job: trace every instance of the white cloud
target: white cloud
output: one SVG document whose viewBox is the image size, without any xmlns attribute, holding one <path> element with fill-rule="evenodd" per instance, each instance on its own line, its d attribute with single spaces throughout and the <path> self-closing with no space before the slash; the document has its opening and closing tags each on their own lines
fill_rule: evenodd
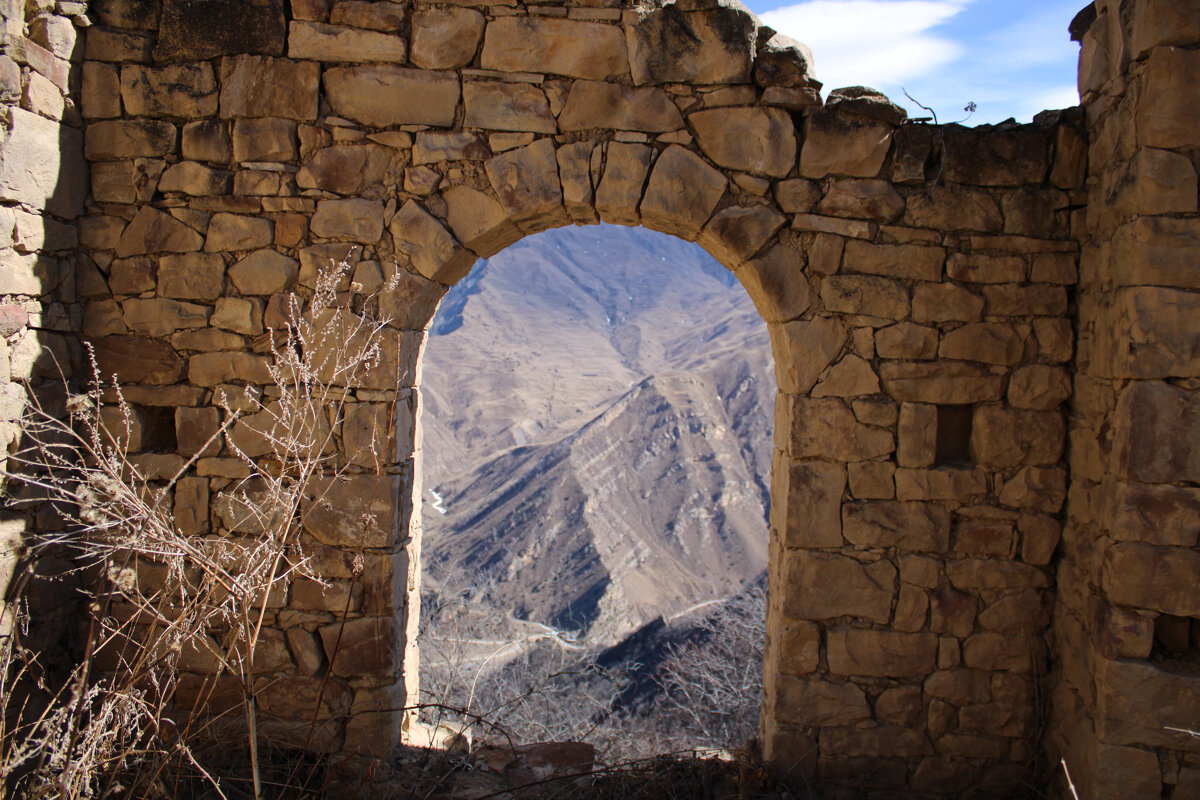
<svg viewBox="0 0 1200 800">
<path fill-rule="evenodd" d="M 955 61 L 964 53 L 960 44 L 931 31 L 963 10 L 969 0 L 811 0 L 760 14 L 763 21 L 780 32 L 809 46 L 813 52 L 815 76 L 829 89 L 861 84 L 881 88 L 898 86 L 906 81 L 929 74 Z"/>
</svg>

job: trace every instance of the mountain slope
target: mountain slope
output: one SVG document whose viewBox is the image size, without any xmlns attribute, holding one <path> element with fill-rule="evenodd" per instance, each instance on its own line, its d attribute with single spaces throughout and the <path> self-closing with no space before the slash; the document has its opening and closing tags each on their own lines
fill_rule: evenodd
<svg viewBox="0 0 1200 800">
<path fill-rule="evenodd" d="M 595 642 L 611 643 L 656 616 L 674 614 L 700 601 L 730 596 L 765 569 L 767 480 L 774 385 L 765 326 L 732 276 L 694 245 L 639 229 L 599 226 L 555 230 L 527 238 L 472 271 L 444 300 L 433 326 L 423 362 L 423 419 L 427 585 L 449 591 L 462 585 L 487 585 L 493 603 L 514 616 L 585 634 Z M 445 515 L 432 507 L 434 494 L 443 499 Z"/>
</svg>

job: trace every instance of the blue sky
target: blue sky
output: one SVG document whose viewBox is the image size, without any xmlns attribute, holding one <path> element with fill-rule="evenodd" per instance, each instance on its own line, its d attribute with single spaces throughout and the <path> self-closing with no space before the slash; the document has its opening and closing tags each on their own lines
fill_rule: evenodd
<svg viewBox="0 0 1200 800">
<path fill-rule="evenodd" d="M 742 0 L 770 26 L 810 47 L 813 52 L 816 78 L 824 82 L 824 91 L 850 85 L 866 85 L 881 90 L 915 117 L 928 114 L 905 99 L 902 88 L 920 102 L 933 108 L 942 122 L 962 120 L 964 106 L 973 101 L 978 109 L 964 124 L 996 123 L 1011 117 L 1026 123 L 1042 109 L 1067 107 L 1078 103 L 1075 80 L 1079 46 L 1068 38 L 1067 25 L 1087 0 L 803 0 L 796 2 L 773 0 Z"/>
</svg>

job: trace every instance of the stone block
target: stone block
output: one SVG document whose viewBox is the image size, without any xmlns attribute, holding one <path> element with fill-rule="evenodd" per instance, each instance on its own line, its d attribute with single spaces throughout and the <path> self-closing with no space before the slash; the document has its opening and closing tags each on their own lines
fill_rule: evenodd
<svg viewBox="0 0 1200 800">
<path fill-rule="evenodd" d="M 1020 673 L 1032 673 L 1042 670 L 1045 657 L 1043 643 L 1033 634 L 1015 635 L 1011 632 L 1003 633 L 989 631 L 973 634 L 963 642 L 963 664 L 971 669 L 988 670 L 1003 670 Z M 1012 707 L 1000 706 L 1001 713 L 1012 713 Z"/>
<path fill-rule="evenodd" d="M 947 467 L 941 467 L 936 469 L 898 469 L 895 476 L 896 494 L 897 499 L 902 501 L 915 500 L 950 500 L 964 503 L 978 501 L 988 494 L 988 483 L 986 474 L 982 470 Z"/>
<path fill-rule="evenodd" d="M 263 249 L 254 252 L 232 265 L 227 272 L 234 286 L 240 294 L 268 296 L 282 292 L 292 287 L 297 280 L 299 271 L 299 262 L 271 249 Z"/>
<path fill-rule="evenodd" d="M 1014 532 L 1012 523 L 1005 519 L 994 519 L 987 517 L 963 517 L 957 520 L 953 530 L 954 539 L 953 548 L 955 552 L 970 556 L 981 557 L 1011 558 L 1014 554 Z"/>
<path fill-rule="evenodd" d="M 290 58 L 326 62 L 349 63 L 369 62 L 402 63 L 407 59 L 406 41 L 403 37 L 392 34 L 340 25 L 298 20 L 289 23 L 288 44 L 288 54 Z"/>
<path fill-rule="evenodd" d="M 850 494 L 856 499 L 862 500 L 877 499 L 892 499 L 895 494 L 894 481 L 895 465 L 889 462 L 860 462 L 847 465 Z"/>
<path fill-rule="evenodd" d="M 217 83 L 211 64 L 202 62 L 191 64 L 182 64 L 153 67 L 137 65 L 124 65 L 121 69 L 121 97 L 127 115 L 138 117 L 202 117 L 215 115 L 218 105 Z"/>
<path fill-rule="evenodd" d="M 276 59 L 253 55 L 238 55 L 221 60 L 220 75 L 221 88 L 219 108 L 221 118 L 264 117 L 278 117 L 302 121 L 315 121 L 318 111 L 318 97 L 321 67 L 318 63 Z M 330 73 L 339 72 L 335 68 L 325 75 L 326 90 L 331 101 L 341 101 L 357 89 L 339 82 Z M 356 68 L 342 68 L 343 73 Z"/>
<path fill-rule="evenodd" d="M 585 141 L 560 146 L 557 150 L 556 157 L 565 206 L 568 213 L 576 223 L 585 224 L 598 222 L 598 217 L 593 206 L 594 192 L 592 173 L 592 160 L 596 147 L 593 142 Z"/>
<path fill-rule="evenodd" d="M 879 367 L 884 391 L 898 401 L 931 403 L 941 405 L 962 405 L 999 400 L 1004 396 L 1004 377 L 992 374 L 984 368 L 957 362 L 920 362 L 916 363 L 886 362 Z"/>
<path fill-rule="evenodd" d="M 1045 178 L 1048 168 L 1048 145 L 1044 134 L 1033 126 L 1021 126 L 1010 129 L 967 128 L 949 124 L 944 131 L 944 144 L 946 156 L 945 175 L 948 180 L 955 183 L 983 186 L 1013 186 L 1040 185 Z"/>
<path fill-rule="evenodd" d="M 933 465 L 937 452 L 937 432 L 938 428 L 937 407 L 931 404 L 901 403 L 897 432 L 898 444 L 896 454 L 897 463 L 903 467 L 928 467 Z"/>
<path fill-rule="evenodd" d="M 687 83 L 698 84 L 735 84 L 750 83 L 757 25 L 752 15 L 742 6 L 722 5 L 694 10 L 685 10 L 673 5 L 659 8 L 652 13 L 642 16 L 627 28 L 629 62 L 635 84 Z M 671 59 L 662 58 L 665 52 L 673 53 Z"/>
<path fill-rule="evenodd" d="M 746 260 L 757 254 L 786 222 L 786 218 L 768 205 L 730 206 L 719 211 L 714 215 L 701 233 L 697 242 L 715 258 L 730 269 L 735 269 Z"/>
<path fill-rule="evenodd" d="M 405 20 L 405 8 L 392 3 L 382 2 L 374 2 L 370 0 L 342 0 L 333 7 L 330 14 L 331 23 L 387 32 L 399 32 Z"/>
<path fill-rule="evenodd" d="M 908 278 L 926 281 L 940 281 L 946 252 L 942 248 L 901 245 L 878 245 L 860 241 L 847 241 L 842 266 L 846 271 L 873 274 L 896 278 Z"/>
<path fill-rule="evenodd" d="M 858 423 L 850 409 L 840 399 L 828 398 L 813 399 L 797 398 L 793 402 L 793 423 L 791 439 L 792 454 L 797 458 L 823 458 L 845 462 L 869 461 L 891 454 L 894 449 L 893 435 L 889 431 Z"/>
<path fill-rule="evenodd" d="M 282 55 L 285 41 L 284 0 L 214 0 L 201 4 L 183 0 L 164 0 L 161 19 L 158 23 L 158 40 L 153 53 L 157 61 L 201 61 L 217 56 L 251 53 Z M 130 5 L 149 6 L 147 2 L 135 2 Z M 152 18 L 148 28 L 155 27 Z"/>
<path fill-rule="evenodd" d="M 780 462 L 773 470 L 774 489 L 773 526 L 784 533 L 783 540 L 785 548 L 837 548 L 843 546 L 841 513 L 842 499 L 846 485 L 846 467 L 817 460 L 786 465 Z"/>
<path fill-rule="evenodd" d="M 813 210 L 823 193 L 820 186 L 817 182 L 796 178 L 776 182 L 774 190 L 775 199 L 782 211 L 791 214 L 806 214 Z"/>
<path fill-rule="evenodd" d="M 234 160 L 238 162 L 260 161 L 281 162 L 294 161 L 297 157 L 296 122 L 279 118 L 262 118 L 260 119 L 240 119 L 236 121 L 233 128 L 232 147 Z"/>
<path fill-rule="evenodd" d="M 151 253 L 162 253 L 167 252 L 182 253 L 198 251 L 205 239 L 198 233 L 172 217 L 149 206 L 142 206 L 122 234 L 116 246 L 116 256 L 123 257 Z"/>
<path fill-rule="evenodd" d="M 296 175 L 297 185 L 302 188 L 315 188 L 344 195 L 357 195 L 369 185 L 381 183 L 392 161 L 387 148 L 372 144 L 362 145 L 337 145 L 318 150 L 309 162 Z M 294 136 L 291 145 L 293 149 L 290 157 L 265 159 L 253 158 L 242 158 L 238 160 L 287 160 L 294 157 Z M 280 150 L 284 145 L 283 137 L 279 138 Z"/>
<path fill-rule="evenodd" d="M 787 675 L 804 675 L 813 673 L 818 669 L 821 640 L 821 629 L 816 623 L 785 618 L 781 624 L 781 629 L 777 636 L 780 649 L 780 670 Z"/>
<path fill-rule="evenodd" d="M 357 199 L 323 200 L 318 202 L 316 212 L 310 222 L 310 230 L 315 236 L 357 242 L 364 244 L 374 244 L 381 238 L 383 229 L 383 204 L 377 200 Z M 258 246 L 271 244 L 269 240 Z"/>
<path fill-rule="evenodd" d="M 870 276 L 834 275 L 823 279 L 821 283 L 821 299 L 828 311 L 867 316 L 883 319 L 902 320 L 908 316 L 910 307 L 907 289 L 897 281 L 885 278 Z"/>
<path fill-rule="evenodd" d="M 1141 217 L 1118 227 L 1113 235 L 1112 270 L 1113 279 L 1120 285 L 1152 285 L 1193 289 L 1200 289 L 1200 277 L 1195 274 L 1193 256 L 1200 244 L 1200 222 L 1192 218 Z"/>
<path fill-rule="evenodd" d="M 210 387 L 228 383 L 245 383 L 259 385 L 264 385 L 272 382 L 266 357 L 246 352 L 214 352 L 196 354 L 187 360 L 188 381 L 193 385 Z"/>
<path fill-rule="evenodd" d="M 1200 617 L 1200 599 L 1193 590 L 1200 575 L 1200 554 L 1191 549 L 1159 547 L 1133 542 L 1122 542 L 1114 545 L 1106 552 L 1101 584 L 1109 600 L 1116 604 L 1183 617 Z"/>
<path fill-rule="evenodd" d="M 616 224 L 635 225 L 639 223 L 638 210 L 654 150 L 645 145 L 615 142 L 608 143 L 603 176 L 597 187 L 595 197 L 595 208 L 603 221 Z"/>
<path fill-rule="evenodd" d="M 126 62 L 149 63 L 152 59 L 152 49 L 155 39 L 149 34 L 113 29 L 107 29 L 94 26 L 89 29 L 86 38 L 86 57 L 89 61 L 106 62 Z"/>
<path fill-rule="evenodd" d="M 785 591 L 783 602 L 785 614 L 799 619 L 820 620 L 850 616 L 885 624 L 890 620 L 896 573 L 895 567 L 888 561 L 862 562 L 839 554 L 807 551 L 796 551 L 784 554 Z"/>
<path fill-rule="evenodd" d="M 211 326 L 251 336 L 257 336 L 263 332 L 263 310 L 262 301 L 228 297 L 222 297 L 217 300 L 210 321 Z"/>
<path fill-rule="evenodd" d="M 388 547 L 407 533 L 399 529 L 402 516 L 398 504 L 400 496 L 399 478 L 395 476 L 349 475 L 336 478 L 316 478 L 311 482 L 309 494 L 302 503 L 302 513 L 306 531 L 318 540 L 329 545 L 353 547 Z"/>
<path fill-rule="evenodd" d="M 1058 468 L 1024 467 L 1004 483 L 999 496 L 1001 504 L 1012 508 L 1049 513 L 1056 513 L 1061 509 L 1066 497 L 1066 477 L 1065 470 Z"/>
<path fill-rule="evenodd" d="M 981 591 L 1000 590 L 1011 591 L 1029 588 L 1049 588 L 1050 582 L 1045 572 L 1034 566 L 1006 560 L 982 559 L 961 559 L 948 562 L 945 567 L 947 577 L 955 588 L 968 591 Z"/>
<path fill-rule="evenodd" d="M 912 320 L 921 323 L 970 322 L 981 320 L 985 301 L 977 295 L 959 286 L 952 284 L 935 284 L 923 283 L 916 286 L 913 293 L 912 308 Z"/>
<path fill-rule="evenodd" d="M 783 177 L 791 170 L 795 162 L 796 146 L 795 130 L 790 115 L 781 109 L 757 107 L 726 107 L 699 111 L 689 115 L 689 121 L 702 151 L 719 166 L 755 174 Z"/>
<path fill-rule="evenodd" d="M 924 678 L 934 672 L 937 648 L 937 636 L 931 633 L 910 633 L 882 630 L 856 629 L 834 629 L 827 632 L 827 655 L 830 672 L 835 675 L 909 679 Z"/>
<path fill-rule="evenodd" d="M 842 508 L 842 531 L 847 541 L 860 548 L 896 547 L 906 551 L 929 552 L 945 552 L 949 547 L 950 523 L 949 512 L 935 504 L 882 501 L 847 503 Z"/>
<path fill-rule="evenodd" d="M 1200 106 L 1188 101 L 1188 87 L 1200 83 L 1200 54 L 1177 47 L 1168 46 L 1155 48 L 1147 59 L 1136 114 L 1136 128 L 1138 145 L 1165 148 L 1195 148 L 1200 142 Z"/>
<path fill-rule="evenodd" d="M 838 320 L 827 317 L 816 317 L 806 320 L 798 320 L 787 323 L 767 326 L 775 357 L 775 377 L 781 391 L 793 395 L 802 395 L 810 390 L 822 373 L 838 355 L 846 341 L 846 330 Z"/>
<path fill-rule="evenodd" d="M 1064 368 L 1045 365 L 1030 365 L 1016 370 L 1010 378 L 1007 398 L 1010 405 L 1017 408 L 1047 411 L 1056 409 L 1071 396 L 1072 388 L 1070 376 Z"/>
<path fill-rule="evenodd" d="M 803 258 L 801 254 L 782 244 L 775 246 L 759 257 L 746 262 L 736 271 L 737 277 L 751 298 L 763 319 L 769 322 L 786 322 L 797 318 L 811 306 L 813 294 L 803 269 Z M 661 230 L 663 226 L 652 224 L 647 218 L 647 213 L 661 213 L 656 209 L 652 212 L 647 211 L 647 200 L 656 187 L 654 173 L 642 205 L 643 221 L 650 226 Z M 663 206 L 673 205 L 665 196 L 670 193 L 664 192 Z M 660 165 L 665 154 L 657 161 Z M 681 215 L 688 212 L 681 210 Z"/>
<path fill-rule="evenodd" d="M 867 361 L 856 355 L 848 354 L 832 367 L 828 373 L 812 391 L 811 397 L 839 397 L 846 398 L 877 394 L 880 389 L 877 376 Z"/>
<path fill-rule="evenodd" d="M 652 133 L 662 133 L 679 130 L 685 126 L 677 108 L 665 91 L 656 87 L 630 87 L 620 84 L 578 80 L 573 83 L 567 96 L 565 105 L 557 118 L 562 131 L 577 131 L 604 128 Z"/>
<path fill-rule="evenodd" d="M 946 231 L 969 231 L 990 232 L 1002 230 L 1004 219 L 1000 207 L 995 198 L 986 191 L 958 186 L 935 186 L 926 193 L 918 193 L 908 196 L 904 222 L 911 226 Z"/>
<path fill-rule="evenodd" d="M 893 130 L 891 125 L 854 114 L 826 110 L 813 113 L 806 117 L 804 140 L 799 162 L 800 175 L 811 178 L 821 178 L 831 175 L 872 178 L 878 175 L 888 154 Z"/>
<path fill-rule="evenodd" d="M 545 93 L 537 86 L 530 84 L 493 81 L 469 81 L 464 83 L 462 90 L 465 110 L 464 126 L 499 131 L 526 131 L 538 133 L 557 133 L 557 124 L 551 112 Z"/>
<path fill-rule="evenodd" d="M 954 254 L 947 262 L 947 275 L 954 280 L 977 283 L 1011 283 L 1024 281 L 1026 276 L 1025 260 L 1017 256 L 998 256 L 983 254 Z"/>
<path fill-rule="evenodd" d="M 447 207 L 447 222 L 454 234 L 467 248 L 483 257 L 489 257 L 521 238 L 522 234 L 508 219 L 507 215 L 496 199 L 480 191 L 464 186 L 451 186 L 441 193 Z"/>
<path fill-rule="evenodd" d="M 176 408 L 175 413 L 175 436 L 179 454 L 189 458 L 196 455 L 205 456 L 216 456 L 222 449 L 222 438 L 216 435 L 221 428 L 221 410 L 213 407 L 201 408 Z M 207 510 L 201 515 L 207 523 Z"/>
<path fill-rule="evenodd" d="M 880 357 L 889 359 L 926 360 L 934 358 L 937 354 L 938 336 L 936 329 L 904 322 L 875 330 L 875 350 Z"/>
<path fill-rule="evenodd" d="M 1155 148 L 1143 148 L 1119 169 L 1104 172 L 1101 189 L 1104 195 L 1104 204 L 1096 211 L 1088 210 L 1106 223 L 1115 224 L 1132 215 L 1150 215 L 1194 212 L 1197 208 L 1197 176 L 1191 160 L 1179 153 Z"/>
<path fill-rule="evenodd" d="M 629 61 L 621 28 L 601 23 L 536 16 L 504 16 L 493 19 L 487 26 L 480 61 L 482 68 L 507 72 L 547 73 L 591 80 L 618 79 L 628 74 Z"/>
<path fill-rule="evenodd" d="M 117 68 L 113 65 L 97 62 L 86 62 L 82 68 L 81 113 L 85 120 L 121 117 L 120 88 L 120 78 Z"/>
<path fill-rule="evenodd" d="M 230 177 L 229 173 L 211 169 L 197 162 L 191 161 L 183 161 L 172 165 L 164 171 L 158 183 L 158 190 L 165 193 L 172 192 L 195 196 L 216 196 L 229 193 Z"/>
<path fill-rule="evenodd" d="M 337 67 L 326 70 L 324 80 L 328 99 L 335 112 L 339 115 L 373 127 L 385 127 L 407 124 L 420 124 L 444 127 L 452 127 L 460 95 L 459 79 L 452 73 L 419 70 L 386 65 L 373 66 Z"/>
<path fill-rule="evenodd" d="M 412 43 L 410 56 L 412 63 L 425 69 L 454 69 L 469 65 L 473 60 L 484 32 L 485 17 L 473 9 L 449 7 L 445 8 L 421 8 L 415 11 L 412 18 Z"/>
<path fill-rule="evenodd" d="M 419 165 L 437 163 L 443 161 L 468 160 L 483 160 L 492 156 L 486 139 L 481 133 L 460 131 L 424 131 L 418 133 L 413 148 L 413 163 Z"/>
<path fill-rule="evenodd" d="M 530 145 L 503 153 L 484 162 L 489 179 L 508 218 L 525 232 L 533 232 L 568 223 L 569 219 L 563 206 L 563 198 L 557 170 L 557 162 L 553 140 L 546 138 L 537 141 Z"/>
<path fill-rule="evenodd" d="M 123 315 L 126 325 L 136 333 L 159 337 L 183 329 L 204 327 L 208 322 L 210 310 L 207 306 L 178 301 L 167 298 L 131 298 L 122 302 Z"/>
<path fill-rule="evenodd" d="M 1104 496 L 1108 503 L 1109 535 L 1115 539 L 1126 541 L 1135 541 L 1163 546 L 1196 547 L 1200 538 L 1200 489 L 1191 487 L 1165 486 L 1153 486 L 1136 483 L 1116 482 L 1105 486 Z"/>
<path fill-rule="evenodd" d="M 413 200 L 409 200 L 395 215 L 389 225 L 395 247 L 409 256 L 414 267 L 427 278 L 452 285 L 468 273 L 476 259 L 476 255 L 463 247 L 443 225 Z"/>
<path fill-rule="evenodd" d="M 221 295 L 224 289 L 225 264 L 220 255 L 201 253 L 189 253 L 178 255 L 167 255 L 160 257 L 157 273 L 157 294 L 162 297 L 195 300 L 214 300 Z"/>
<path fill-rule="evenodd" d="M 139 383 L 160 385 L 177 383 L 183 375 L 185 363 L 167 343 L 138 336 L 106 336 L 92 342 L 100 372 L 106 377 L 116 375 L 120 383 Z"/>
<path fill-rule="evenodd" d="M 1158 381 L 1139 381 L 1132 383 L 1121 393 L 1113 420 L 1114 434 L 1112 471 L 1119 477 L 1149 483 L 1200 482 L 1200 392 L 1192 391 Z"/>
<path fill-rule="evenodd" d="M 232 154 L 230 135 L 227 123 L 219 120 L 202 120 L 185 124 L 182 133 L 182 154 L 185 159 L 226 164 L 230 161 Z"/>
<path fill-rule="evenodd" d="M 273 226 L 269 220 L 242 215 L 226 213 L 217 213 L 211 218 L 205 240 L 205 252 L 240 251 L 259 249 L 270 245 L 273 237 Z"/>
<path fill-rule="evenodd" d="M 983 286 L 983 291 L 988 315 L 997 316 L 1066 316 L 1068 308 L 1067 294 L 1064 287 L 1039 284 L 1023 286 L 1006 284 Z"/>
<path fill-rule="evenodd" d="M 852 682 L 835 683 L 827 680 L 797 678 L 783 675 L 778 682 L 776 701 L 781 709 L 804 709 L 809 724 L 827 726 L 850 725 L 870 719 L 871 713 L 865 693 Z"/>
<path fill-rule="evenodd" d="M 874 179 L 861 179 L 859 180 L 839 180 L 833 181 L 817 209 L 820 214 L 842 217 L 870 219 L 880 222 L 894 221 L 904 210 L 906 203 L 888 182 Z"/>
<path fill-rule="evenodd" d="M 942 339 L 938 355 L 944 359 L 971 361 L 1010 366 L 1014 366 L 1020 362 L 1024 353 L 1024 340 L 1011 325 L 999 323 L 974 323 L 962 326 L 946 333 Z"/>
</svg>

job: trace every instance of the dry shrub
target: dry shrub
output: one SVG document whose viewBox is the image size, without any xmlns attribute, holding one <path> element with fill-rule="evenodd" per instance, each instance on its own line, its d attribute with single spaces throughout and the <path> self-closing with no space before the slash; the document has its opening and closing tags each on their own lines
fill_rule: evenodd
<svg viewBox="0 0 1200 800">
<path fill-rule="evenodd" d="M 343 292 L 349 267 L 345 264 L 319 274 L 314 291 L 289 296 L 286 325 L 271 336 L 268 392 L 247 385 L 244 396 L 224 398 L 225 421 L 212 439 L 225 439 L 229 451 L 243 463 L 250 476 L 224 491 L 230 535 L 186 534 L 174 523 L 173 488 L 194 467 L 195 455 L 167 481 L 142 474 L 126 447 L 133 435 L 134 413 L 115 381 L 107 382 L 92 358 L 92 385 L 56 410 L 31 399 L 23 424 L 25 446 L 9 459 L 14 469 L 2 476 L 37 513 L 53 505 L 60 524 L 27 536 L 23 562 L 0 629 L 0 773 L 10 796 L 28 798 L 145 797 L 178 796 L 200 779 L 205 795 L 239 795 L 210 770 L 199 746 L 219 731 L 236 730 L 244 738 L 251 796 L 299 796 L 294 789 L 270 792 L 265 786 L 255 690 L 262 678 L 255 662 L 272 590 L 299 576 L 317 580 L 301 545 L 302 507 L 317 477 L 336 476 L 348 468 L 338 452 L 333 432 L 352 388 L 381 368 L 383 321 L 376 316 L 378 297 Z M 49 653 L 32 645 L 31 620 L 21 597 L 38 562 L 51 558 L 68 561 L 77 580 L 88 627 L 84 648 L 64 674 L 54 675 Z M 207 673 L 186 708 L 177 693 L 183 670 L 198 665 Z M 216 692 L 225 691 L 231 678 L 240 691 L 223 716 L 205 713 Z M 275 779 L 296 784 L 295 770 Z M 237 445 L 256 440 L 254 453 Z M 223 737 L 221 751 L 237 750 Z"/>
</svg>

